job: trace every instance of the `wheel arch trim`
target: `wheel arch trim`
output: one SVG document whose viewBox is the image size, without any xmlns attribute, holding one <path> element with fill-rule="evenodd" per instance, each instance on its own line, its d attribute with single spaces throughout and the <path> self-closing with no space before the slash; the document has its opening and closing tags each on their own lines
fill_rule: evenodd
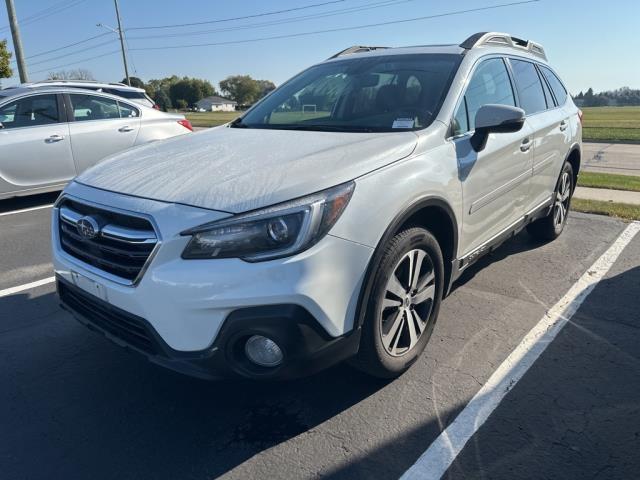
<svg viewBox="0 0 640 480">
<path fill-rule="evenodd" d="M 441 197 L 431 195 L 416 199 L 397 214 L 392 220 L 381 237 L 376 246 L 373 255 L 368 264 L 360 291 L 354 321 L 353 330 L 361 328 L 364 322 L 366 311 L 366 306 L 363 301 L 368 297 L 373 286 L 374 273 L 381 260 L 385 245 L 398 231 L 400 227 L 421 210 L 431 207 L 438 208 L 444 212 L 450 220 L 452 228 L 452 258 L 444 259 L 445 274 L 446 280 L 443 291 L 447 291 L 452 279 L 451 265 L 453 260 L 457 257 L 458 243 L 458 223 L 454 211 L 448 202 Z"/>
</svg>

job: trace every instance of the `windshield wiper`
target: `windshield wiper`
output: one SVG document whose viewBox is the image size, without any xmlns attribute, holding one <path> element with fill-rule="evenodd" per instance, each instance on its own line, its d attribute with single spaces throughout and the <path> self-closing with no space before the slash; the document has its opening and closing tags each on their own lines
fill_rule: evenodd
<svg viewBox="0 0 640 480">
<path fill-rule="evenodd" d="M 240 117 L 235 120 L 228 126 L 231 128 L 249 128 L 248 125 L 247 125 L 243 123 L 241 118 Z"/>
</svg>

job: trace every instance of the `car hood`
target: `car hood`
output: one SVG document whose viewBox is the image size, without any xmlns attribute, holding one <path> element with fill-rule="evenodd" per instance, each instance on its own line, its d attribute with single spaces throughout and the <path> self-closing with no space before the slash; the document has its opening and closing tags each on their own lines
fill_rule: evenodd
<svg viewBox="0 0 640 480">
<path fill-rule="evenodd" d="M 209 209 L 238 213 L 274 204 L 319 191 L 353 179 L 411 154 L 417 142 L 417 136 L 411 132 L 371 133 L 352 133 L 230 128 L 221 127 L 149 144 L 115 155 L 80 175 L 75 181 L 97 188 L 162 201 L 186 204 Z"/>
</svg>

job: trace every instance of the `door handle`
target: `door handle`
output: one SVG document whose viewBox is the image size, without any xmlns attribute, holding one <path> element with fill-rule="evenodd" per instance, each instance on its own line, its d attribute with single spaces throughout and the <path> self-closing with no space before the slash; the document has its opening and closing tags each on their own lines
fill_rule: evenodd
<svg viewBox="0 0 640 480">
<path fill-rule="evenodd" d="M 559 127 L 560 129 L 560 131 L 565 131 L 567 129 L 568 125 L 566 121 L 564 120 L 562 121 L 561 122 Z"/>
<path fill-rule="evenodd" d="M 533 143 L 529 137 L 526 137 L 522 142 L 520 146 L 520 150 L 523 152 L 527 152 L 531 147 Z"/>
<path fill-rule="evenodd" d="M 64 136 L 62 135 L 55 134 L 53 135 L 52 135 L 46 139 L 45 140 L 46 143 L 55 143 L 64 140 Z"/>
<path fill-rule="evenodd" d="M 117 130 L 120 132 L 126 133 L 124 132 L 130 132 L 134 130 L 134 128 L 129 126 L 124 126 L 120 128 Z"/>
</svg>

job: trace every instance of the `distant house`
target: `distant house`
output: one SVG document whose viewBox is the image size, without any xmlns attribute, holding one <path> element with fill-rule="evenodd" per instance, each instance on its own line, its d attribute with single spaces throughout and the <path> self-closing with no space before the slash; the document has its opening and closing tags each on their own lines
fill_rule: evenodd
<svg viewBox="0 0 640 480">
<path fill-rule="evenodd" d="M 238 102 L 221 97 L 217 96 L 211 96 L 202 99 L 196 103 L 196 107 L 201 111 L 234 111 Z"/>
</svg>

